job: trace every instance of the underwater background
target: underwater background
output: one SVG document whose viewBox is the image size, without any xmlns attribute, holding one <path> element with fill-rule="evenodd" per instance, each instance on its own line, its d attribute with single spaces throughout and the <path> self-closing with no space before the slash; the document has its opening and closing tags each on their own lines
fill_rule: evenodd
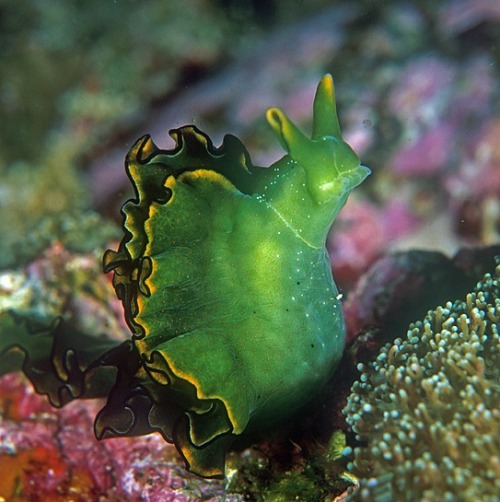
<svg viewBox="0 0 500 502">
<path fill-rule="evenodd" d="M 392 472 L 384 463 L 384 447 L 370 453 L 369 432 L 356 424 L 353 400 L 347 422 L 343 412 L 351 384 L 360 376 L 356 365 L 374 360 L 382 344 L 405 337 L 407 326 L 446 301 L 463 300 L 485 273 L 494 271 L 493 255 L 500 254 L 500 5 L 496 0 L 404 1 L 288 1 L 188 0 L 181 2 L 118 0 L 0 2 L 0 311 L 25 310 L 52 312 L 86 332 L 126 338 L 128 330 L 109 278 L 102 273 L 102 253 L 122 237 L 120 207 L 133 193 L 122 162 L 138 137 L 150 133 L 161 148 L 173 146 L 167 130 L 191 123 L 208 133 L 218 146 L 227 132 L 240 137 L 256 165 L 268 165 L 281 156 L 264 119 L 267 107 L 278 106 L 306 130 L 310 129 L 312 99 L 319 79 L 327 72 L 333 74 L 340 123 L 344 138 L 373 173 L 353 194 L 334 225 L 327 242 L 335 279 L 344 298 L 348 343 L 346 361 L 321 399 L 291 426 L 230 455 L 227 480 L 203 480 L 186 472 L 175 450 L 157 435 L 95 441 L 92 420 L 102 403 L 79 400 L 60 410 L 52 408 L 19 373 L 0 378 L 0 501 L 130 500 L 161 501 L 334 500 L 365 476 L 379 479 L 350 499 L 356 500 L 475 500 L 495 500 L 500 472 L 498 391 L 484 406 L 491 412 L 475 430 L 487 439 L 473 448 L 474 463 L 464 465 L 449 452 L 448 470 L 462 469 L 451 482 L 438 480 L 424 494 L 413 484 L 415 460 Z M 484 387 L 498 389 L 498 348 L 481 348 L 486 370 L 475 367 Z M 498 294 L 498 285 L 485 278 L 478 290 Z M 421 470 L 430 480 L 435 470 L 430 458 Z M 357 447 L 366 447 L 353 468 L 352 451 Z M 395 433 L 386 432 L 385 442 L 393 453 Z M 477 478 L 470 491 L 456 480 Z M 442 443 L 452 449 L 448 435 Z"/>
</svg>

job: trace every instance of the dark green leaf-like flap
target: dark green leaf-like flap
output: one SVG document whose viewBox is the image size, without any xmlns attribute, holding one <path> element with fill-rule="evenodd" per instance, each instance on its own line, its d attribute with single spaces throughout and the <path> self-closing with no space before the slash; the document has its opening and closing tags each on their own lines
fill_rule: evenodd
<svg viewBox="0 0 500 502">
<path fill-rule="evenodd" d="M 168 201 L 168 193 L 165 193 L 164 182 L 167 176 L 173 175 L 177 176 L 185 172 L 200 169 L 207 169 L 221 174 L 244 193 L 252 193 L 252 187 L 255 180 L 255 173 L 263 169 L 253 165 L 248 152 L 240 140 L 232 135 L 225 135 L 221 147 L 214 147 L 212 140 L 195 126 L 189 125 L 177 129 L 173 129 L 169 132 L 175 142 L 174 148 L 170 150 L 159 149 L 154 143 L 149 135 L 140 138 L 132 148 L 127 156 L 126 163 L 127 170 L 136 190 L 137 200 L 147 204 L 153 201 L 162 203 Z M 150 165 L 150 169 L 140 169 L 140 166 Z"/>
<path fill-rule="evenodd" d="M 169 442 L 173 442 L 191 471 L 206 477 L 219 478 L 224 477 L 224 466 L 225 452 L 233 439 L 231 425 L 222 402 L 218 400 L 200 400 L 197 396 L 196 388 L 188 382 L 177 379 L 172 385 L 172 373 L 166 367 L 154 377 L 141 366 L 139 355 L 136 348 L 132 342 L 126 342 L 111 351 L 103 358 L 103 363 L 114 365 L 118 368 L 117 381 L 110 394 L 105 407 L 98 413 L 95 423 L 95 434 L 100 439 L 112 437 L 134 436 L 158 432 Z"/>
<path fill-rule="evenodd" d="M 99 364 L 99 358 L 119 342 L 106 339 L 100 339 L 79 332 L 62 320 L 58 319 L 45 323 L 11 313 L 3 313 L 0 317 L 0 374 L 22 369 L 39 393 L 47 395 L 53 405 L 60 407 L 77 398 L 90 398 L 107 396 L 115 380 L 116 370 Z"/>
</svg>

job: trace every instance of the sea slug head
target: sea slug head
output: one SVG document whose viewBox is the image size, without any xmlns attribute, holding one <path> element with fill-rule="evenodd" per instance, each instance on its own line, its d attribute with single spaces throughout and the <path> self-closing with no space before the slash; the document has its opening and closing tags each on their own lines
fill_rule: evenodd
<svg viewBox="0 0 500 502">
<path fill-rule="evenodd" d="M 371 173 L 367 167 L 360 165 L 360 160 L 352 149 L 342 138 L 336 110 L 334 86 L 332 76 L 327 74 L 321 80 L 318 86 L 313 107 L 313 130 L 311 139 L 307 137 L 279 108 L 270 108 L 267 113 L 267 119 L 278 138 L 282 146 L 288 153 L 291 160 L 301 166 L 305 173 L 307 196 L 317 205 L 333 206 L 335 216 L 344 204 L 351 190 L 361 183 Z"/>
</svg>

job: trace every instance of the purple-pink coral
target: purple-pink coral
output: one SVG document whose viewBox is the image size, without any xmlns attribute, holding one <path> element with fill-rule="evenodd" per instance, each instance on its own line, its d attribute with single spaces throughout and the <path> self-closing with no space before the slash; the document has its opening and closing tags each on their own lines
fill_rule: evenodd
<svg viewBox="0 0 500 502">
<path fill-rule="evenodd" d="M 0 416 L 0 467 L 2 474 L 0 481 L 0 499 L 12 502 L 61 502 L 69 500 L 80 502 L 91 500 L 169 502 L 191 502 L 202 499 L 216 501 L 225 501 L 223 487 L 220 482 L 199 480 L 187 474 L 183 468 L 174 447 L 166 443 L 158 433 L 139 438 L 116 438 L 111 441 L 96 441 L 93 431 L 93 423 L 95 415 L 102 403 L 94 401 L 76 401 L 59 410 L 55 409 L 42 397 L 35 394 L 31 386 L 19 375 L 12 374 L 0 378 L 0 406 L 3 412 Z M 239 500 L 236 495 L 231 500 Z"/>
</svg>

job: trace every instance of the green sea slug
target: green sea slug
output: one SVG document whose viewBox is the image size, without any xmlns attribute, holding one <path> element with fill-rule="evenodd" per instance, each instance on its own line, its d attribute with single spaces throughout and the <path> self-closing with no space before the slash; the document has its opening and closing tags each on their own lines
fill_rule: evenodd
<svg viewBox="0 0 500 502">
<path fill-rule="evenodd" d="M 147 135 L 134 144 L 126 159 L 126 168 L 135 190 L 135 197 L 123 206 L 125 235 L 117 251 L 108 250 L 104 257 L 104 271 L 114 271 L 114 285 L 133 336 L 131 340 L 98 355 L 81 372 L 86 387 L 92 388 L 87 373 L 99 367 L 115 367 L 119 369 L 107 403 L 96 418 L 95 429 L 97 437 L 126 436 L 159 431 L 167 441 L 175 443 L 189 470 L 205 477 L 223 477 L 226 451 L 236 436 L 264 428 L 290 416 L 322 388 L 333 372 L 343 353 L 345 332 L 338 292 L 333 280 L 325 242 L 330 226 L 351 192 L 370 172 L 342 139 L 336 112 L 333 79 L 328 75 L 321 80 L 315 97 L 312 138 L 308 138 L 276 107 L 267 111 L 267 119 L 287 155 L 268 168 L 253 166 L 247 151 L 236 137 L 228 135 L 217 149 L 208 137 L 192 125 L 169 131 L 176 144 L 172 150 L 159 150 Z M 71 389 L 72 397 L 85 397 L 81 387 Z"/>
</svg>

